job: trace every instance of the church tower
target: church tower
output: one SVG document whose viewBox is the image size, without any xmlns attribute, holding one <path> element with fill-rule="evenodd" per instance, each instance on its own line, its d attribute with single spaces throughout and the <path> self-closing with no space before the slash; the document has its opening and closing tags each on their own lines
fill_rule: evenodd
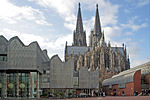
<svg viewBox="0 0 150 100">
<path fill-rule="evenodd" d="M 98 3 L 96 6 L 96 13 L 95 20 L 94 29 L 92 32 L 91 30 L 90 39 L 89 38 L 90 42 L 89 45 L 92 47 L 97 46 L 99 41 L 100 41 L 100 40 L 102 36 L 101 26 L 100 21 L 98 7 Z"/>
<path fill-rule="evenodd" d="M 73 46 L 87 46 L 86 39 L 86 33 L 83 28 L 82 18 L 81 13 L 80 2 L 79 4 L 78 13 L 77 17 L 76 30 L 74 30 L 73 37 Z"/>
</svg>

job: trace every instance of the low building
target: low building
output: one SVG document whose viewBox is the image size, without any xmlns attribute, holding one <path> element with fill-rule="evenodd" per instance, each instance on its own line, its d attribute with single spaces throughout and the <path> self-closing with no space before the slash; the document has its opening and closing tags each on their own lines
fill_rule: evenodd
<svg viewBox="0 0 150 100">
<path fill-rule="evenodd" d="M 118 95 L 118 96 L 122 95 L 133 96 L 135 92 L 139 93 L 143 90 L 146 89 L 150 89 L 150 62 L 143 64 L 139 66 L 133 68 L 122 72 L 116 75 L 112 76 L 112 78 L 106 79 L 102 82 L 103 89 L 106 93 L 108 95 Z"/>
<path fill-rule="evenodd" d="M 69 92 L 70 93 L 73 93 L 71 94 L 77 95 L 81 93 L 93 94 L 94 90 L 98 90 L 99 86 L 99 72 L 98 70 L 94 71 L 90 71 L 87 67 L 82 67 L 80 70 L 76 71 L 74 69 L 74 63 L 73 59 L 71 59 L 65 62 L 62 62 L 58 55 L 56 55 L 52 57 L 50 63 L 50 88 L 52 92 L 64 92 L 67 96 Z"/>
<path fill-rule="evenodd" d="M 66 95 L 71 92 L 72 94 L 76 94 L 78 90 L 81 92 L 89 93 L 88 90 L 93 91 L 94 89 L 98 89 L 99 85 L 99 72 L 97 71 L 90 71 L 88 68 L 84 67 L 77 71 L 74 70 L 74 63 L 73 59 L 71 59 L 65 62 L 62 62 L 58 55 L 53 56 L 50 60 L 47 54 L 47 50 L 41 50 L 41 49 L 37 42 L 33 42 L 28 45 L 24 45 L 24 44 L 17 36 L 12 38 L 8 41 L 5 37 L 1 36 L 0 37 L 0 97 L 4 98 L 11 97 L 30 97 L 28 98 L 40 97 L 41 94 L 46 93 L 52 90 L 53 93 L 59 91 L 57 92 L 62 92 L 66 93 Z"/>
<path fill-rule="evenodd" d="M 45 51 L 42 51 L 37 42 L 33 42 L 26 46 L 17 36 L 12 38 L 8 41 L 5 37 L 1 36 L 0 37 L 0 97 L 6 98 L 7 97 L 39 97 L 41 93 L 42 83 L 42 78 L 43 70 L 44 66 L 48 66 L 49 59 Z"/>
</svg>

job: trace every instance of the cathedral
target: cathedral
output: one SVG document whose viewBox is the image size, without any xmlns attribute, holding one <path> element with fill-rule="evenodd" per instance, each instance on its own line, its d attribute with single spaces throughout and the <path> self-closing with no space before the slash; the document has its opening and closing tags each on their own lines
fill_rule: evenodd
<svg viewBox="0 0 150 100">
<path fill-rule="evenodd" d="M 92 30 L 91 31 L 89 38 L 89 45 L 87 45 L 86 38 L 86 32 L 83 27 L 81 12 L 80 3 L 79 4 L 78 13 L 77 17 L 76 28 L 73 33 L 73 42 L 72 46 L 68 46 L 66 41 L 65 50 L 65 61 L 69 61 L 67 60 L 72 59 L 74 60 L 74 70 L 78 71 L 82 67 L 87 67 L 89 71 L 93 71 L 97 69 L 99 70 L 99 75 L 100 83 L 106 78 L 112 77 L 111 76 L 128 69 L 130 69 L 130 62 L 129 57 L 127 53 L 126 47 L 123 43 L 121 47 L 114 46 L 116 47 L 112 47 L 110 42 L 106 43 L 105 40 L 105 38 L 104 31 L 102 31 L 99 14 L 98 5 L 97 3 L 96 8 L 96 13 L 95 18 L 94 29 Z"/>
</svg>

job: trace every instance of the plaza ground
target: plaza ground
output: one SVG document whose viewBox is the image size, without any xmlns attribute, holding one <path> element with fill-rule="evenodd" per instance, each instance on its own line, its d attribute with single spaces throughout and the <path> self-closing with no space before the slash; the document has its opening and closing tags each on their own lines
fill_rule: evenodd
<svg viewBox="0 0 150 100">
<path fill-rule="evenodd" d="M 109 96 L 105 97 L 96 97 L 82 98 L 77 98 L 63 99 L 35 99 L 37 98 L 33 99 L 19 99 L 15 98 L 11 99 L 0 99 L 1 100 L 150 100 L 150 96 L 124 96 L 126 97 L 118 96 Z"/>
<path fill-rule="evenodd" d="M 110 96 L 106 97 L 98 97 L 84 98 L 79 98 L 65 99 L 62 100 L 150 100 L 150 96 L 127 96 L 123 97 L 119 96 L 113 97 L 115 96 Z"/>
</svg>

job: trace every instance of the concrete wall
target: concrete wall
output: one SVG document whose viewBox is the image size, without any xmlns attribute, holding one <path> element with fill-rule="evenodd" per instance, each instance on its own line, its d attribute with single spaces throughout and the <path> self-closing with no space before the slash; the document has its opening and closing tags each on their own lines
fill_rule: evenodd
<svg viewBox="0 0 150 100">
<path fill-rule="evenodd" d="M 0 54 L 7 54 L 7 47 L 8 41 L 5 37 L 1 36 L 0 37 Z"/>
<path fill-rule="evenodd" d="M 79 71 L 79 88 L 83 89 L 84 88 L 90 89 L 91 87 L 91 89 L 95 88 L 99 88 L 99 71 L 98 70 L 92 71 L 88 71 L 88 68 L 86 67 L 81 67 Z"/>
<path fill-rule="evenodd" d="M 17 37 L 14 37 L 10 39 L 8 43 L 7 50 L 8 48 L 7 56 L 8 60 L 8 64 L 7 69 L 24 70 L 37 70 L 41 72 L 42 72 L 43 67 L 42 67 L 43 62 L 47 62 L 50 60 L 46 58 L 43 52 L 40 48 L 37 42 L 33 42 L 31 43 L 27 46 L 24 45 L 21 40 Z"/>
<path fill-rule="evenodd" d="M 52 57 L 50 63 L 50 88 L 73 88 L 73 76 L 74 64 L 72 59 L 71 59 L 66 62 L 62 62 L 60 58 L 59 59 L 58 55 L 56 55 Z"/>
</svg>

